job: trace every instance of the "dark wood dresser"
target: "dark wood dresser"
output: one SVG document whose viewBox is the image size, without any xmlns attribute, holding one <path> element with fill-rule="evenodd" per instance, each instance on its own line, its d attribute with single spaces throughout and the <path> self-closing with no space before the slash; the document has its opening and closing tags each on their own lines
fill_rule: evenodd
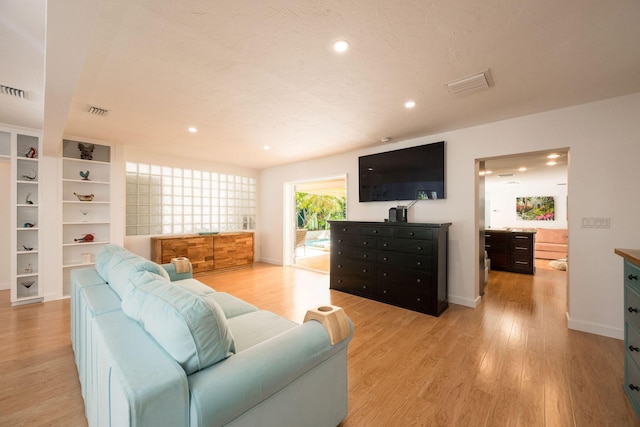
<svg viewBox="0 0 640 427">
<path fill-rule="evenodd" d="M 485 249 L 491 262 L 491 269 L 496 270 L 506 271 L 529 274 L 535 274 L 535 269 L 534 254 L 535 230 L 495 230 L 487 229 L 485 232 Z"/>
<path fill-rule="evenodd" d="M 447 265 L 448 231 L 450 223 L 437 224 L 331 221 L 331 241 L 330 288 L 432 315 L 438 316 L 448 307 L 447 286 Z"/>
</svg>

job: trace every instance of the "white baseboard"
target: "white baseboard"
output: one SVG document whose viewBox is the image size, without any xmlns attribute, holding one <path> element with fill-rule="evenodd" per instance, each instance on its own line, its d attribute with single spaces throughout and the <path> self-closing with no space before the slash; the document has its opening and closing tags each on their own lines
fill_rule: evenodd
<svg viewBox="0 0 640 427">
<path fill-rule="evenodd" d="M 266 263 L 271 264 L 282 266 L 283 264 L 281 260 L 272 259 L 264 258 L 259 258 L 261 259 L 257 259 L 256 262 L 262 262 Z"/>
<path fill-rule="evenodd" d="M 448 302 L 454 304 L 460 305 L 472 308 L 476 308 L 480 300 L 479 296 L 474 299 L 473 299 L 458 297 L 454 295 L 449 295 L 448 298 Z"/>
<path fill-rule="evenodd" d="M 592 322 L 575 320 L 576 319 L 571 319 L 570 315 L 567 311 L 566 315 L 568 323 L 568 328 L 574 330 L 580 331 L 608 337 L 622 340 L 624 337 L 624 329 L 614 328 L 610 326 L 598 324 Z"/>
</svg>

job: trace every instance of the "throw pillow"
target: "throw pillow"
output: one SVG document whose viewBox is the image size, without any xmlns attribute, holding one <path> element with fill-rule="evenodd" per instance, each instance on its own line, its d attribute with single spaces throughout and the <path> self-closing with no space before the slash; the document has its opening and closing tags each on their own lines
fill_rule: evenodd
<svg viewBox="0 0 640 427">
<path fill-rule="evenodd" d="M 149 275 L 143 274 L 134 282 L 131 290 L 123 300 L 122 307 L 124 313 L 140 322 L 145 329 L 183 368 L 188 375 L 214 364 L 235 353 L 234 339 L 226 321 L 223 311 L 217 303 L 210 298 L 204 298 L 163 280 L 154 280 L 148 281 Z"/>
</svg>

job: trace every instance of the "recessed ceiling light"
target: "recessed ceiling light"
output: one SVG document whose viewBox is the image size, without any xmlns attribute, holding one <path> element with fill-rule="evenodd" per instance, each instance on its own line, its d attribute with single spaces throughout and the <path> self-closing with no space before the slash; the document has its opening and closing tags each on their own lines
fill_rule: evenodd
<svg viewBox="0 0 640 427">
<path fill-rule="evenodd" d="M 191 133 L 195 133 L 197 132 L 197 128 L 193 127 L 189 127 L 188 130 Z"/>
<path fill-rule="evenodd" d="M 520 167 L 518 170 L 518 171 L 523 172 L 527 170 L 527 168 L 525 167 Z"/>
<path fill-rule="evenodd" d="M 405 101 L 404 107 L 408 109 L 414 108 L 416 106 L 416 102 L 411 100 L 406 102 Z"/>
<path fill-rule="evenodd" d="M 344 52 L 348 50 L 349 48 L 349 43 L 345 40 L 338 40 L 340 41 L 336 41 L 333 46 L 335 51 L 338 52 Z"/>
<path fill-rule="evenodd" d="M 267 145 L 266 145 L 262 148 L 266 151 L 267 151 L 271 149 L 271 147 Z"/>
<path fill-rule="evenodd" d="M 560 154 L 553 153 L 555 154 L 551 154 L 547 156 L 547 158 L 552 159 L 559 158 L 560 156 Z"/>
<path fill-rule="evenodd" d="M 554 161 L 550 161 L 546 163 L 546 165 L 551 166 L 555 165 L 558 163 Z"/>
</svg>

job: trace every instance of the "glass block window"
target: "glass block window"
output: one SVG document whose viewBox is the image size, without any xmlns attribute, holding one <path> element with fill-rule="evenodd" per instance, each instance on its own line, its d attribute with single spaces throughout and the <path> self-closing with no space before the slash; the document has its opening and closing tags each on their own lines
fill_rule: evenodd
<svg viewBox="0 0 640 427">
<path fill-rule="evenodd" d="M 217 231 L 253 230 L 255 226 L 256 204 L 256 178 L 212 172 L 128 162 L 126 166 L 126 236 L 141 235 L 172 234 Z"/>
</svg>

